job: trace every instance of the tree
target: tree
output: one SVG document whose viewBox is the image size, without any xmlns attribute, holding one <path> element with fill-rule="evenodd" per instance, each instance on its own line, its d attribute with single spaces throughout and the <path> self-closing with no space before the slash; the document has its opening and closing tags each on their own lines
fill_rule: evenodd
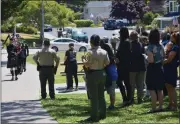
<svg viewBox="0 0 180 124">
<path fill-rule="evenodd" d="M 65 6 L 61 5 L 54 1 L 46 1 L 44 4 L 44 8 L 45 16 L 44 14 L 45 24 L 51 24 L 53 26 L 62 26 L 66 23 L 73 20 L 74 18 L 73 14 L 75 13 L 70 9 L 66 8 Z M 42 20 L 41 11 L 41 2 L 39 1 L 28 1 L 26 5 L 24 5 L 20 12 L 19 12 L 17 17 L 21 17 L 21 22 L 25 24 L 26 25 L 36 25 L 40 30 L 41 24 L 41 18 Z"/>
<path fill-rule="evenodd" d="M 117 0 L 113 0 L 112 3 L 112 7 L 110 16 L 114 18 L 122 18 L 120 19 L 124 18 L 128 19 L 130 22 L 131 23 L 133 19 L 142 19 L 145 12 L 147 12 L 148 8 L 144 2 L 144 0 L 120 0 L 122 1 Z"/>
<path fill-rule="evenodd" d="M 155 18 L 161 15 L 157 14 L 159 13 L 154 13 L 150 11 L 150 12 L 145 13 L 142 20 L 143 22 L 143 24 L 148 25 L 150 25 L 154 19 Z"/>
<path fill-rule="evenodd" d="M 24 1 L 22 0 L 1 0 L 1 18 L 2 24 L 5 23 L 6 20 L 15 14 L 15 12 L 19 11 L 18 10 L 17 6 L 18 6 Z"/>
</svg>

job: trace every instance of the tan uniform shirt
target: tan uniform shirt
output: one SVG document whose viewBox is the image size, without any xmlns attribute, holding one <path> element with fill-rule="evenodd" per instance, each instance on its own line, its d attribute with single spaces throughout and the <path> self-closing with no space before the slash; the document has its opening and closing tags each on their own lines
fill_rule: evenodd
<svg viewBox="0 0 180 124">
<path fill-rule="evenodd" d="M 89 66 L 90 69 L 96 70 L 100 70 L 104 69 L 105 66 L 109 64 L 110 60 L 109 62 L 109 58 L 107 52 L 99 47 L 95 47 L 97 48 L 92 48 L 87 54 L 87 62 Z"/>
<path fill-rule="evenodd" d="M 54 62 L 56 62 L 56 66 L 58 66 L 60 61 L 60 59 L 57 55 L 57 54 L 53 49 L 49 48 L 43 48 L 43 49 L 37 52 L 33 57 L 33 58 L 36 63 L 39 62 L 40 66 L 53 66 L 54 64 Z"/>
</svg>

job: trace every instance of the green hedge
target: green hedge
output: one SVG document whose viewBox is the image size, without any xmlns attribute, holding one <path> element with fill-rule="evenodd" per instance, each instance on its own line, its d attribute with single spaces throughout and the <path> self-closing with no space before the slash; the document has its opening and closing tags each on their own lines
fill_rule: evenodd
<svg viewBox="0 0 180 124">
<path fill-rule="evenodd" d="M 91 25 L 92 23 L 93 25 L 93 21 L 89 20 L 75 20 L 74 23 L 75 23 L 77 27 L 90 27 Z"/>
</svg>

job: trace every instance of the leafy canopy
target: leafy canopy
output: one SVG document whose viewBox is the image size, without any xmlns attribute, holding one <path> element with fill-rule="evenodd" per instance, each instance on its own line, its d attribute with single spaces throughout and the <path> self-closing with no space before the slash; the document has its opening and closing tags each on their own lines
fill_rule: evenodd
<svg viewBox="0 0 180 124">
<path fill-rule="evenodd" d="M 125 18 L 129 20 L 130 21 L 134 19 L 142 19 L 143 16 L 145 12 L 147 12 L 149 8 L 146 5 L 144 1 L 145 0 L 113 0 L 112 3 L 112 7 L 110 16 L 114 18 Z"/>
</svg>

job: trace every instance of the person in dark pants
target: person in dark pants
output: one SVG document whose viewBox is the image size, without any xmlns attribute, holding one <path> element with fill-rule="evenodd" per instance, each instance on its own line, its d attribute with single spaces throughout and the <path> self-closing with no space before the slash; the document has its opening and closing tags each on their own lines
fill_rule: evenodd
<svg viewBox="0 0 180 124">
<path fill-rule="evenodd" d="M 69 50 L 66 51 L 64 60 L 66 61 L 64 62 L 66 66 L 67 82 L 67 90 L 72 90 L 73 88 L 73 77 L 75 78 L 76 88 L 77 91 L 78 89 L 78 84 L 77 69 L 78 69 L 76 57 L 76 51 L 74 49 L 74 45 L 75 44 L 71 43 L 69 45 Z"/>
<path fill-rule="evenodd" d="M 22 42 L 21 49 L 21 59 L 24 72 L 26 71 L 26 59 L 28 55 L 29 57 L 29 50 L 27 44 L 24 45 Z"/>
<path fill-rule="evenodd" d="M 14 80 L 14 76 L 15 76 L 15 80 L 18 80 L 18 76 L 17 78 L 18 73 L 17 66 L 18 65 L 17 58 L 18 60 L 17 55 L 17 51 L 15 46 L 11 43 L 11 44 L 8 45 L 7 48 L 8 57 L 7 68 L 10 68 L 11 76 L 12 74 L 12 79 L 10 80 Z"/>
<path fill-rule="evenodd" d="M 114 65 L 115 65 L 115 56 L 114 56 L 112 48 L 107 44 L 106 44 L 104 40 L 102 39 L 100 42 L 100 44 L 101 48 L 105 50 L 108 54 L 108 56 L 110 60 L 110 64 L 106 66 L 108 67 L 105 68 L 107 74 L 106 83 L 106 87 L 108 95 L 109 93 L 110 99 L 110 107 L 109 105 L 108 109 L 111 110 L 115 108 L 114 103 L 115 105 L 115 93 L 116 83 L 116 79 L 113 79 L 111 75 L 115 75 L 114 74 L 114 73 L 112 74 L 112 72 L 108 73 L 108 70 L 109 66 Z M 117 73 L 116 74 L 117 76 Z"/>
<path fill-rule="evenodd" d="M 130 101 L 131 91 L 131 87 L 129 79 L 129 75 L 130 59 L 130 47 L 129 36 L 129 32 L 127 28 L 126 27 L 122 27 L 120 30 L 120 42 L 117 52 L 116 57 L 117 69 L 118 73 L 118 77 L 117 84 L 120 89 L 122 95 L 123 101 L 123 105 L 127 105 Z M 124 87 L 123 82 L 123 80 L 125 85 Z"/>
<path fill-rule="evenodd" d="M 138 33 L 136 31 L 132 31 L 130 35 L 130 41 L 131 39 L 130 48 L 131 52 L 130 61 L 131 59 L 130 64 L 130 83 L 132 88 L 131 95 L 131 99 L 130 104 L 132 104 L 134 103 L 134 99 L 135 87 L 136 85 L 137 91 L 137 98 L 138 104 L 141 104 L 143 100 L 142 101 L 143 95 L 143 86 L 145 82 L 145 76 L 146 72 L 145 59 L 143 54 L 145 54 L 145 50 L 143 46 L 138 40 L 139 40 L 138 37 Z"/>
<path fill-rule="evenodd" d="M 105 119 L 106 117 L 106 104 L 104 95 L 104 91 L 106 78 L 106 74 L 104 69 L 109 63 L 109 58 L 107 52 L 99 47 L 100 43 L 100 37 L 97 35 L 92 35 L 90 41 L 91 46 L 91 50 L 88 52 L 86 56 L 82 56 L 82 60 L 85 67 L 88 68 L 87 73 L 87 84 L 88 92 L 90 96 L 91 107 L 90 118 L 89 118 L 84 121 L 97 122 L 101 119 Z"/>
<path fill-rule="evenodd" d="M 43 48 L 34 55 L 33 58 L 37 65 L 37 69 L 39 72 L 39 77 L 41 85 L 41 95 L 42 99 L 45 99 L 47 97 L 46 90 L 46 83 L 48 80 L 49 88 L 49 94 L 51 99 L 55 99 L 54 82 L 54 76 L 56 73 L 60 60 L 60 59 L 57 55 L 55 51 L 53 49 L 49 48 L 50 44 L 50 42 L 48 41 L 44 41 L 44 48 Z M 54 63 L 55 61 L 56 65 L 54 67 Z"/>
</svg>

